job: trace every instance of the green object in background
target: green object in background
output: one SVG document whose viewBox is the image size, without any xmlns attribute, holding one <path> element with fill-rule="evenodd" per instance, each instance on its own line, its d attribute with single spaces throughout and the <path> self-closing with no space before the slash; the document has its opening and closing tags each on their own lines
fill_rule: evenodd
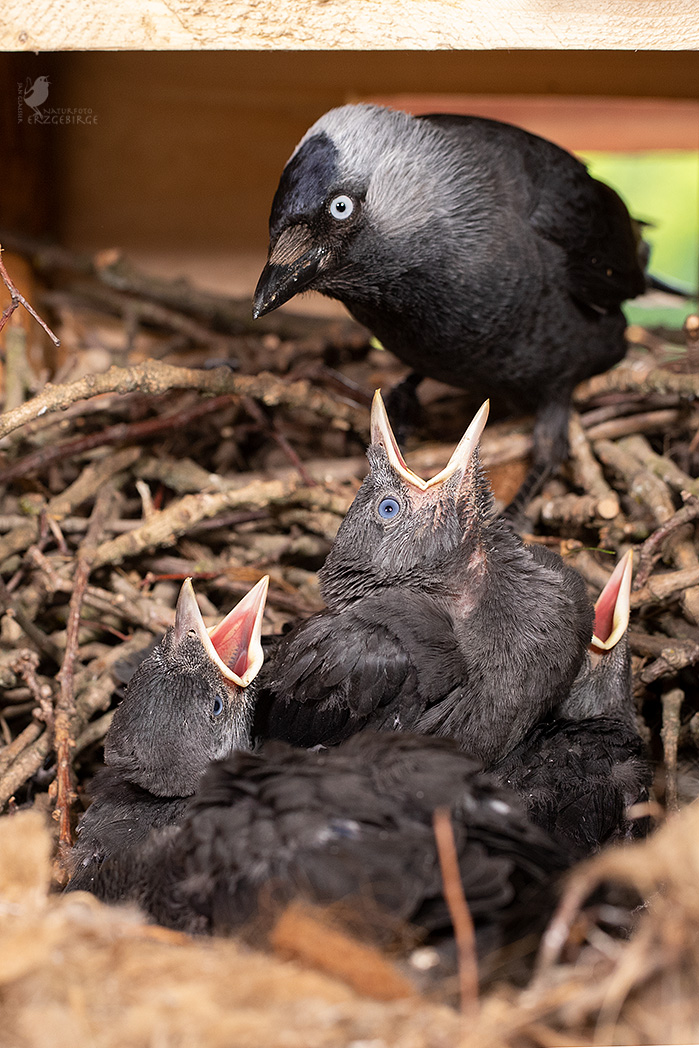
<svg viewBox="0 0 699 1048">
<path fill-rule="evenodd" d="M 644 230 L 644 238 L 651 246 L 649 271 L 655 276 L 696 293 L 699 285 L 699 151 L 662 150 L 638 153 L 589 152 L 582 156 L 591 174 L 613 187 L 620 195 L 635 218 L 651 224 Z M 678 302 L 677 306 L 644 306 L 641 298 L 623 307 L 629 322 L 652 326 L 665 325 L 670 327 L 681 326 L 688 311 L 697 309 L 697 302 Z"/>
</svg>

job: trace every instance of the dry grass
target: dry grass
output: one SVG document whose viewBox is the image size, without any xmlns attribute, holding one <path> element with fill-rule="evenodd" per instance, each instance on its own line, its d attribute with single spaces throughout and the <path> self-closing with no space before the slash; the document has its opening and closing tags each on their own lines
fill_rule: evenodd
<svg viewBox="0 0 699 1048">
<path fill-rule="evenodd" d="M 106 908 L 88 895 L 49 895 L 51 840 L 40 812 L 23 812 L 0 820 L 0 1044 L 5 1048 L 254 1048 L 384 1048 L 488 1048 L 492 1046 L 694 1043 L 699 1037 L 699 807 L 693 803 L 645 843 L 611 850 L 573 872 L 567 898 L 572 900 L 579 889 L 609 878 L 637 889 L 648 902 L 630 941 L 619 943 L 593 927 L 574 964 L 554 961 L 527 990 L 500 987 L 483 1000 L 479 1017 L 465 1021 L 454 1011 L 416 996 L 381 1003 L 357 992 L 347 982 L 226 940 L 199 940 L 141 923 L 135 911 Z M 358 950 L 357 965 L 373 963 Z M 356 981 L 347 964 L 346 979 Z M 334 939 L 327 949 L 338 950 Z"/>
</svg>

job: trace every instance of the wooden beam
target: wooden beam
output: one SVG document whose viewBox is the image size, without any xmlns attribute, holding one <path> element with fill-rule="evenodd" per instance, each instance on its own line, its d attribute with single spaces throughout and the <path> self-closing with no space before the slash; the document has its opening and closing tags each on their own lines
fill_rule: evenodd
<svg viewBox="0 0 699 1048">
<path fill-rule="evenodd" d="M 198 0 L 34 0 L 5 0 L 0 18 L 0 48 L 10 51 L 145 50 L 302 50 L 339 49 L 404 50 L 573 49 L 674 51 L 699 49 L 699 23 L 696 0 L 561 0 L 554 4 L 539 0 L 406 0 L 364 0 L 349 5 L 345 0 L 225 0 L 205 5 Z"/>
</svg>

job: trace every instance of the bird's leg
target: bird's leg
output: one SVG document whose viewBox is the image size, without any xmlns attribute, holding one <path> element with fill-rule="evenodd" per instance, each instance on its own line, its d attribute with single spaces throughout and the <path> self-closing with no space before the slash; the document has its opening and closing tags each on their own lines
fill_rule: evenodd
<svg viewBox="0 0 699 1048">
<path fill-rule="evenodd" d="M 537 413 L 533 434 L 533 459 L 531 467 L 517 493 L 501 514 L 515 526 L 520 523 L 529 502 L 541 489 L 546 481 L 556 469 L 568 457 L 568 429 L 570 410 L 570 392 L 565 399 L 547 403 Z"/>
<path fill-rule="evenodd" d="M 416 427 L 421 417 L 421 407 L 417 393 L 417 388 L 425 376 L 413 371 L 390 391 L 385 400 L 386 409 L 391 422 L 394 435 L 399 446 L 404 444 L 407 437 Z"/>
</svg>

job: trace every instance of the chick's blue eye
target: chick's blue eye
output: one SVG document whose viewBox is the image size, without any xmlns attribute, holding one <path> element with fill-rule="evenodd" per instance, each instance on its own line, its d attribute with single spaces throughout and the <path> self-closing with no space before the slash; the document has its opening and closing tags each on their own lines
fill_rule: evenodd
<svg viewBox="0 0 699 1048">
<path fill-rule="evenodd" d="M 393 497 L 387 497 L 382 499 L 378 506 L 378 512 L 381 518 L 385 520 L 392 520 L 399 514 L 401 506 L 397 499 Z"/>
<path fill-rule="evenodd" d="M 215 698 L 213 708 L 213 713 L 214 717 L 218 717 L 223 711 L 224 706 L 223 701 L 221 697 L 217 695 Z"/>
<path fill-rule="evenodd" d="M 329 205 L 329 211 L 332 217 L 338 220 L 344 220 L 350 217 L 354 209 L 354 202 L 348 195 L 339 195 L 332 200 Z"/>
</svg>

